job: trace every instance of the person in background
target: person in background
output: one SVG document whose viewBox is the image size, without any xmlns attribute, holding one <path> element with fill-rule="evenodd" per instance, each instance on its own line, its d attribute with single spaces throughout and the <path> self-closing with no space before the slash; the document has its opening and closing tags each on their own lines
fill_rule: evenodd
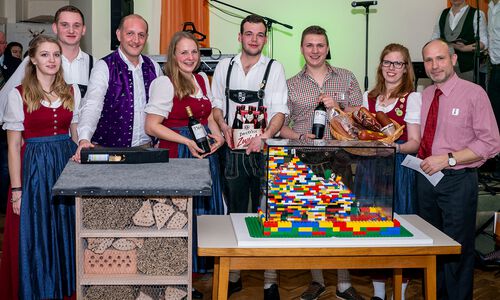
<svg viewBox="0 0 500 300">
<path fill-rule="evenodd" d="M 10 182 L 8 171 L 7 146 L 7 138 L 6 131 L 0 128 L 0 213 L 5 214 L 6 212 L 8 193 Z M 3 77 L 4 82 L 8 80 L 20 64 L 22 60 L 12 55 L 10 46 L 16 42 L 12 42 L 7 45 L 3 54 L 3 62 L 0 68 L 0 72 Z M 2 41 L 5 41 L 5 35 L 0 34 L 0 51 L 1 51 L 3 43 Z"/>
<path fill-rule="evenodd" d="M 76 149 L 76 124 L 78 120 L 78 109 L 80 98 L 80 93 L 77 85 L 69 85 L 64 80 L 61 65 L 61 48 L 56 39 L 41 34 L 33 40 L 29 52 L 29 61 L 26 67 L 26 74 L 21 85 L 12 90 L 8 96 L 3 128 L 7 130 L 9 150 L 9 167 L 12 189 L 12 209 L 15 214 L 20 215 L 19 258 L 19 299 L 61 299 L 65 296 L 71 296 L 75 291 L 75 220 L 74 197 L 52 196 L 52 188 L 66 164 Z"/>
<path fill-rule="evenodd" d="M 80 160 L 80 149 L 92 147 L 96 144 L 106 147 L 149 147 L 153 145 L 151 139 L 144 130 L 145 120 L 145 114 L 144 109 L 149 99 L 150 83 L 162 73 L 159 65 L 148 57 L 141 54 L 148 38 L 148 23 L 141 15 L 132 14 L 122 18 L 116 33 L 117 38 L 120 43 L 119 48 L 96 63 L 90 77 L 87 94 L 82 103 L 80 121 L 78 126 L 79 146 L 74 158 L 76 162 Z"/>
<path fill-rule="evenodd" d="M 57 39 L 62 50 L 61 56 L 62 64 L 62 69 L 65 81 L 69 84 L 79 84 L 78 87 L 86 87 L 90 70 L 92 66 L 92 57 L 80 50 L 80 42 L 86 30 L 83 14 L 79 9 L 70 5 L 59 8 L 55 14 L 52 29 L 57 36 Z M 0 263 L 0 290 L 4 299 L 18 299 L 18 295 L 19 277 L 18 273 L 19 215 L 13 213 L 10 202 L 8 202 L 7 207 L 4 231 L 4 238 L 2 246 L 2 255 Z M 25 70 L 31 58 L 27 57 L 22 62 L 0 92 L 0 124 L 4 121 L 3 117 L 9 93 L 11 91 L 20 84 L 25 76 Z"/>
<path fill-rule="evenodd" d="M 224 144 L 224 138 L 212 114 L 212 103 L 213 99 L 208 79 L 205 73 L 194 73 L 200 63 L 200 54 L 198 40 L 190 33 L 181 31 L 174 34 L 170 43 L 165 64 L 165 76 L 157 77 L 150 85 L 150 99 L 145 109 L 146 114 L 145 129 L 146 133 L 160 139 L 159 147 L 169 149 L 169 157 L 174 158 L 205 158 L 209 159 L 212 182 L 212 196 L 198 196 L 193 198 L 193 211 L 195 216 L 207 214 L 223 214 L 224 212 L 218 156 L 213 153 Z M 189 118 L 186 109 L 189 105 L 194 116 L 205 128 L 209 137 L 214 139 L 209 153 L 205 153 L 198 147 L 191 134 L 188 127 Z M 197 256 L 196 229 L 196 216 L 193 220 L 193 272 L 206 272 L 208 268 L 203 258 Z M 193 298 L 201 298 L 199 291 L 193 291 Z"/>
<path fill-rule="evenodd" d="M 247 213 L 250 204 L 252 212 L 256 212 L 261 196 L 261 179 L 264 159 L 261 149 L 263 139 L 270 138 L 276 135 L 281 128 L 288 109 L 286 105 L 287 91 L 284 69 L 281 64 L 262 55 L 263 48 L 267 41 L 267 28 L 264 19 L 257 15 L 248 15 L 240 24 L 240 31 L 238 35 L 238 40 L 241 44 L 242 49 L 241 53 L 232 58 L 225 59 L 219 62 L 215 70 L 212 85 L 214 112 L 214 118 L 221 129 L 229 147 L 225 149 L 224 170 L 224 182 L 229 213 Z M 257 108 L 263 106 L 267 106 L 268 122 L 263 134 L 253 138 L 248 144 L 245 152 L 233 151 L 232 129 L 230 124 L 234 121 L 236 107 L 243 104 Z M 277 283 L 277 273 L 273 270 L 267 270 L 264 275 L 264 300 L 271 300 L 279 299 L 279 291 Z M 228 296 L 242 289 L 242 284 L 239 271 L 231 271 L 229 278 Z"/>
<path fill-rule="evenodd" d="M 460 79 L 453 71 L 458 58 L 454 52 L 454 48 L 442 40 L 434 40 L 427 43 L 422 50 L 423 61 L 426 73 L 434 83 L 422 92 L 421 126 L 421 140 L 418 156 L 422 161 L 420 167 L 428 176 L 440 171 L 445 175 L 435 187 L 423 175 L 417 172 L 416 178 L 418 215 L 456 241 L 461 244 L 461 255 L 438 258 L 437 273 L 437 298 L 458 300 L 465 299 L 472 299 L 473 294 L 474 254 L 474 243 L 478 194 L 478 179 L 477 168 L 500 152 L 500 137 L 496 120 L 487 94 L 479 85 Z"/>
<path fill-rule="evenodd" d="M 0 214 L 5 214 L 6 212 L 8 194 L 9 182 L 8 166 L 7 151 L 7 138 L 6 131 L 0 128 Z M 0 90 L 7 79 L 10 77 L 11 63 L 9 63 L 13 60 L 9 58 L 8 52 L 6 48 L 6 38 L 4 32 L 0 31 Z"/>
<path fill-rule="evenodd" d="M 22 59 L 23 55 L 23 45 L 17 42 L 11 42 L 7 44 L 6 52 L 11 54 L 11 56 L 20 59 Z"/>
<path fill-rule="evenodd" d="M 499 0 L 491 0 L 488 5 L 488 30 L 489 46 L 488 50 L 490 62 L 489 80 L 487 87 L 487 91 L 497 122 L 497 126 L 500 119 L 500 7 Z M 495 179 L 500 179 L 500 159 L 497 155 L 495 169 L 492 175 Z"/>
<path fill-rule="evenodd" d="M 456 73 L 460 78 L 473 82 L 475 41 L 475 37 L 477 30 L 477 9 L 470 7 L 465 0 L 450 0 L 451 7 L 443 10 L 435 26 L 431 39 L 441 38 L 452 45 L 458 58 L 458 62 L 454 69 Z M 488 48 L 488 39 L 484 12 L 479 11 L 479 26 L 480 50 Z"/>
<path fill-rule="evenodd" d="M 405 126 L 401 136 L 393 145 L 396 149 L 394 203 L 394 211 L 399 214 L 416 214 L 414 189 L 415 181 L 415 172 L 411 169 L 400 165 L 407 154 L 416 154 L 420 144 L 420 112 L 422 101 L 420 93 L 414 91 L 414 73 L 409 51 L 405 46 L 393 43 L 386 46 L 381 52 L 376 81 L 374 88 L 363 95 L 363 106 L 373 113 L 380 111 L 384 112 L 387 116 L 401 125 Z M 373 277 L 374 295 L 371 300 L 385 300 L 385 280 L 390 276 L 390 275 Z M 409 280 L 405 278 L 402 288 L 402 300 L 405 292 Z"/>
<path fill-rule="evenodd" d="M 285 122 L 280 132 L 280 138 L 297 139 L 315 138 L 312 133 L 313 116 L 314 110 L 320 101 L 324 103 L 327 109 L 339 109 L 347 111 L 352 111 L 360 107 L 362 100 L 362 95 L 357 81 L 353 73 L 347 70 L 331 66 L 326 60 L 329 52 L 329 42 L 326 32 L 322 27 L 314 25 L 307 28 L 302 32 L 301 45 L 300 49 L 306 63 L 304 67 L 298 74 L 287 80 L 288 92 L 288 107 L 291 113 L 285 118 Z M 311 300 L 316 299 L 324 293 L 326 289 L 322 270 L 311 270 L 312 280 L 307 289 L 302 294 L 300 300 Z M 344 299 L 363 299 L 351 285 L 349 270 L 338 270 L 337 275 L 338 282 L 336 294 Z M 327 122 L 325 133 L 325 139 L 333 139 L 329 130 L 329 123 Z"/>
<path fill-rule="evenodd" d="M 80 89 L 80 93 L 83 97 L 86 91 L 90 73 L 93 66 L 93 57 L 81 50 L 80 46 L 81 38 L 85 35 L 86 31 L 85 21 L 83 13 L 76 7 L 71 5 L 67 5 L 60 8 L 56 11 L 52 28 L 62 49 L 62 67 L 65 81 L 69 84 L 78 84 Z M 5 109 L 7 96 L 10 91 L 21 83 L 25 73 L 25 68 L 30 58 L 26 57 L 12 75 L 0 92 L 0 123 L 2 123 L 2 116 Z"/>
</svg>

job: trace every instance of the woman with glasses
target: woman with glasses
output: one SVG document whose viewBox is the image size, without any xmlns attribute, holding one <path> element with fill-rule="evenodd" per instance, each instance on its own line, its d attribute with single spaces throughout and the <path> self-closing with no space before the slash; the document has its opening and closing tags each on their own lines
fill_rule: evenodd
<svg viewBox="0 0 500 300">
<path fill-rule="evenodd" d="M 414 171 L 400 165 L 407 154 L 415 154 L 418 150 L 420 142 L 420 120 L 421 94 L 414 91 L 414 72 L 408 49 L 402 45 L 391 43 L 384 48 L 380 56 L 380 61 L 377 71 L 377 80 L 374 88 L 363 95 L 363 106 L 373 113 L 383 111 L 389 117 L 405 127 L 401 136 L 393 145 L 396 149 L 394 203 L 394 211 L 399 214 L 415 214 L 413 189 L 415 180 Z M 385 299 L 385 276 L 373 280 L 374 290 L 373 300 Z M 406 279 L 403 284 L 403 297 L 408 282 Z"/>
</svg>

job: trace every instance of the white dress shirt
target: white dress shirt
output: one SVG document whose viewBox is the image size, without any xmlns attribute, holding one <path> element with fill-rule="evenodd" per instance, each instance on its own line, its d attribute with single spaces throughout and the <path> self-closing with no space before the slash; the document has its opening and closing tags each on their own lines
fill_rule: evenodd
<svg viewBox="0 0 500 300">
<path fill-rule="evenodd" d="M 89 55 L 80 50 L 76 58 L 71 62 L 62 54 L 62 67 L 65 81 L 69 84 L 78 84 L 87 85 L 89 78 L 88 79 L 89 71 Z M 24 77 L 26 67 L 30 58 L 26 56 L 21 63 L 0 91 L 0 125 L 3 121 L 3 116 L 7 102 L 7 97 L 11 90 L 20 85 Z"/>
<path fill-rule="evenodd" d="M 13 88 L 10 92 L 7 97 L 5 113 L 4 114 L 4 123 L 2 127 L 5 130 L 20 131 L 24 131 L 24 114 L 23 105 L 24 105 L 22 97 L 17 88 Z M 73 117 L 71 123 L 78 123 L 78 119 L 79 107 L 81 99 L 80 91 L 77 84 L 73 84 L 74 106 L 73 113 Z M 56 100 L 51 102 L 44 100 L 39 101 L 43 106 L 56 109 L 62 105 L 61 99 Z"/>
<path fill-rule="evenodd" d="M 97 61 L 91 73 L 86 95 L 82 102 L 80 110 L 80 121 L 78 125 L 78 133 L 79 141 L 84 139 L 90 141 L 95 131 L 100 118 L 104 103 L 104 99 L 107 92 L 109 79 L 109 70 L 105 61 L 101 59 Z M 118 49 L 120 57 L 128 65 L 128 70 L 132 72 L 134 95 L 133 94 L 134 108 L 133 129 L 131 147 L 143 145 L 151 141 L 151 139 L 144 131 L 145 117 L 146 95 L 142 70 L 143 59 L 140 55 L 137 67 L 127 59 L 120 49 Z M 159 65 L 153 61 L 155 67 L 156 75 L 160 76 L 162 73 Z"/>
<path fill-rule="evenodd" d="M 493 64 L 500 64 L 500 2 L 494 5 L 493 1 L 489 1 L 488 18 L 488 23 L 489 45 L 489 53 L 490 59 Z"/>
<path fill-rule="evenodd" d="M 161 116 L 167 118 L 172 109 L 173 105 L 174 92 L 174 87 L 169 77 L 165 76 L 160 76 L 155 79 L 151 84 L 149 91 L 150 98 L 146 106 L 145 111 L 148 114 L 153 114 Z M 206 74 L 200 71 L 199 75 L 201 75 L 204 81 L 207 92 L 208 99 L 204 99 L 203 91 L 196 80 L 194 80 L 197 87 L 198 87 L 198 92 L 194 95 L 190 96 L 201 101 L 210 101 L 213 108 L 213 97 L 211 92 L 210 85 L 208 78 Z"/>
<path fill-rule="evenodd" d="M 421 115 L 422 98 L 421 93 L 417 92 L 412 92 L 408 97 L 406 107 L 406 111 L 404 119 L 405 122 L 411 124 L 420 124 L 421 122 L 420 113 Z M 395 106 L 399 101 L 394 102 L 390 105 L 386 106 L 379 105 L 379 103 L 377 100 L 375 107 L 376 112 L 381 111 L 387 113 L 393 110 Z M 363 95 L 363 102 L 362 106 L 369 109 L 368 98 L 368 90 Z"/>
<path fill-rule="evenodd" d="M 484 49 L 488 49 L 488 38 L 485 17 L 484 12 L 480 11 L 480 19 L 479 26 L 480 24 L 479 33 L 480 40 L 484 45 Z M 450 8 L 449 15 L 449 24 L 451 29 L 454 30 L 469 6 L 465 5 L 455 16 Z M 435 39 L 440 38 L 441 34 L 440 30 L 439 23 L 440 14 L 436 23 L 434 29 L 431 39 Z M 474 15 L 473 27 L 474 29 L 474 36 L 477 31 L 477 9 Z"/>
<path fill-rule="evenodd" d="M 265 96 L 263 101 L 263 105 L 267 106 L 268 122 L 270 122 L 276 113 L 289 114 L 287 103 L 288 92 L 284 70 L 283 66 L 278 61 L 274 61 L 271 67 L 265 90 Z M 241 61 L 241 53 L 234 57 L 234 62 L 231 75 L 230 86 L 232 90 L 240 89 L 244 90 L 257 91 L 259 90 L 267 65 L 270 60 L 268 57 L 261 55 L 258 62 L 245 74 Z M 222 110 L 224 116 L 226 113 L 226 98 L 225 94 L 226 80 L 226 76 L 231 58 L 226 58 L 218 63 L 215 70 L 212 82 L 212 93 L 214 98 L 213 103 L 214 107 Z M 232 124 L 235 114 L 237 103 L 229 100 L 228 124 Z"/>
</svg>

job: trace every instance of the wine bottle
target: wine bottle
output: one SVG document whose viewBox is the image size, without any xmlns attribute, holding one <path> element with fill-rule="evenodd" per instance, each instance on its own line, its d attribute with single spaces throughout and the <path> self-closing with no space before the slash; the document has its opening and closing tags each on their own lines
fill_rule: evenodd
<svg viewBox="0 0 500 300">
<path fill-rule="evenodd" d="M 232 128 L 233 129 L 242 129 L 243 125 L 243 121 L 241 113 L 241 110 L 244 109 L 244 106 L 237 106 L 235 114 L 235 117 L 233 121 Z"/>
<path fill-rule="evenodd" d="M 315 139 L 321 139 L 323 138 L 326 125 L 326 118 L 327 114 L 326 112 L 326 108 L 323 102 L 319 102 L 315 109 L 314 110 L 313 120 L 312 133 L 313 134 L 315 135 Z"/>
<path fill-rule="evenodd" d="M 207 134 L 203 125 L 196 119 L 194 117 L 191 109 L 190 106 L 186 106 L 186 111 L 189 118 L 188 125 L 191 135 L 199 148 L 200 148 L 204 151 L 200 154 L 202 154 L 210 152 L 210 148 Z"/>
</svg>

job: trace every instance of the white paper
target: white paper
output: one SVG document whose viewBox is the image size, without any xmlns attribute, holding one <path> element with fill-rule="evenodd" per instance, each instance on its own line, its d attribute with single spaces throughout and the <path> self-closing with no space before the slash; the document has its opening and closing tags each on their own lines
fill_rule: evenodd
<svg viewBox="0 0 500 300">
<path fill-rule="evenodd" d="M 420 165 L 422 161 L 422 159 L 416 157 L 411 155 L 407 155 L 401 164 L 401 165 L 412 169 L 419 172 L 420 173 L 425 176 L 433 186 L 436 186 L 439 182 L 444 176 L 444 175 L 441 171 L 437 172 L 431 176 L 425 173 L 420 167 Z"/>
</svg>

